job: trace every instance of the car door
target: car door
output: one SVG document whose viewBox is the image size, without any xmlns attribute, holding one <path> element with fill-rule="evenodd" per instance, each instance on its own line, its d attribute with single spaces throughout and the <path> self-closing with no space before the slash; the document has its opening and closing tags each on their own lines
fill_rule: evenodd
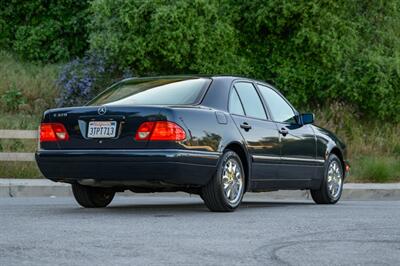
<svg viewBox="0 0 400 266">
<path fill-rule="evenodd" d="M 296 115 L 297 113 L 282 95 L 274 89 L 270 87 L 261 84 L 257 84 L 258 88 L 266 103 L 273 120 L 278 128 L 279 134 L 279 139 L 281 150 L 281 163 L 282 165 L 279 170 L 279 176 L 282 186 L 297 186 L 301 184 L 307 186 L 315 177 L 318 160 L 316 160 L 316 140 L 314 132 L 310 125 L 301 125 L 297 121 Z M 290 182 L 292 180 L 300 181 L 298 183 Z"/>
<path fill-rule="evenodd" d="M 243 81 L 239 81 L 234 83 L 230 93 L 229 110 L 235 123 L 243 137 L 245 141 L 247 149 L 252 159 L 252 188 L 255 189 L 264 187 L 266 182 L 278 179 L 278 171 L 280 158 L 279 135 L 278 130 L 275 123 L 268 120 L 267 114 L 259 95 L 253 83 Z"/>
</svg>

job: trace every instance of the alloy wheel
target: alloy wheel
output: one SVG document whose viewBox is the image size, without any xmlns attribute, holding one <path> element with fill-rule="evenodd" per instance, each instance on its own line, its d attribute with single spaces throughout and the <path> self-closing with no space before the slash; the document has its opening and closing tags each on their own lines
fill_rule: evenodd
<svg viewBox="0 0 400 266">
<path fill-rule="evenodd" d="M 328 170 L 327 181 L 327 186 L 329 194 L 330 195 L 332 199 L 336 199 L 340 196 L 342 188 L 343 176 L 341 168 L 338 162 L 334 160 L 330 163 Z"/>
<path fill-rule="evenodd" d="M 230 159 L 225 163 L 222 175 L 223 190 L 225 198 L 231 205 L 236 205 L 240 200 L 243 193 L 244 187 L 244 177 L 242 174 L 241 168 L 238 162 L 234 159 Z"/>
</svg>

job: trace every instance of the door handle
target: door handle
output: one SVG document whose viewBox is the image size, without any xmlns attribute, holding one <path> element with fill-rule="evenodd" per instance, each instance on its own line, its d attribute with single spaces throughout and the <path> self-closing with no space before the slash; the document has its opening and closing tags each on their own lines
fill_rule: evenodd
<svg viewBox="0 0 400 266">
<path fill-rule="evenodd" d="M 252 127 L 246 122 L 245 122 L 239 126 L 246 131 L 249 131 Z"/>
<path fill-rule="evenodd" d="M 285 136 L 289 133 L 288 129 L 283 127 L 283 128 L 280 129 L 279 132 L 281 135 Z"/>
</svg>

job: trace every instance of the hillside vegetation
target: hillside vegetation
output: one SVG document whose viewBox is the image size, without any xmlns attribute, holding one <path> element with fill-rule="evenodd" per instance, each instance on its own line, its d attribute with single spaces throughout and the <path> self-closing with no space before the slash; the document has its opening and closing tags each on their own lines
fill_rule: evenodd
<svg viewBox="0 0 400 266">
<path fill-rule="evenodd" d="M 400 2 L 396 0 L 376 1 L 353 0 L 355 1 L 226 0 L 214 1 L 208 0 L 142 1 L 136 0 L 32 1 L 15 0 L 0 2 L 0 128 L 36 129 L 42 112 L 48 107 L 80 105 L 117 80 L 125 77 L 170 74 L 232 74 L 248 76 L 269 82 L 281 90 L 300 111 L 316 111 L 317 123 L 332 130 L 347 143 L 352 164 L 352 180 L 388 182 L 400 180 L 400 29 Z M 0 163 L 0 176 L 15 176 L 17 168 L 25 169 L 23 176 L 39 176 L 34 164 Z M 0 151 L 34 150 L 35 145 L 29 142 L 1 140 Z"/>
<path fill-rule="evenodd" d="M 400 125 L 376 120 L 361 120 L 358 114 L 348 106 L 333 102 L 329 107 L 319 108 L 305 108 L 304 111 L 315 111 L 317 120 L 315 124 L 328 128 L 334 132 L 348 144 L 349 158 L 352 166 L 351 175 L 348 181 L 359 182 L 391 182 L 400 181 L 400 129 Z M 16 61 L 9 53 L 0 52 L 0 80 L 0 92 L 2 104 L 0 110 L 0 129 L 37 129 L 41 116 L 42 111 L 49 107 L 56 107 L 55 99 L 58 95 L 59 91 L 56 85 L 57 73 L 61 68 L 56 65 L 33 65 L 29 63 Z M 0 177 L 11 177 L 28 178 L 41 177 L 35 163 L 17 162 L 0 162 Z M 37 146 L 36 140 L 0 140 L 0 152 L 33 152 Z M 6 107 L 5 101 L 9 96 L 9 89 L 16 91 L 11 95 L 21 95 L 11 100 L 21 99 L 16 102 L 14 107 Z"/>
<path fill-rule="evenodd" d="M 93 1 L 90 9 L 94 14 L 89 35 L 89 40 L 92 51 L 107 54 L 112 62 L 125 67 L 130 67 L 138 76 L 150 73 L 225 73 L 245 75 L 268 81 L 277 86 L 296 106 L 325 104 L 334 101 L 340 101 L 351 105 L 363 115 L 400 122 L 400 2 L 396 0 L 376 1 L 291 1 L 287 0 L 191 1 L 138 1 L 120 0 L 118 1 Z"/>
</svg>

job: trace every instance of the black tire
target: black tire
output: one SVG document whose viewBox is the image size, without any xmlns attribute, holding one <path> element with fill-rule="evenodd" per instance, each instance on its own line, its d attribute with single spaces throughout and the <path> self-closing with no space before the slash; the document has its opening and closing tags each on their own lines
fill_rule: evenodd
<svg viewBox="0 0 400 266">
<path fill-rule="evenodd" d="M 246 179 L 244 173 L 243 166 L 239 156 L 234 152 L 230 150 L 225 151 L 220 160 L 217 167 L 217 171 L 213 177 L 207 185 L 203 187 L 201 193 L 201 197 L 206 205 L 210 211 L 219 212 L 230 212 L 235 210 L 240 204 L 242 200 L 245 190 L 245 183 Z M 233 160 L 240 167 L 239 170 L 243 180 L 242 187 L 237 194 L 240 194 L 238 200 L 233 204 L 227 199 L 224 192 L 222 176 L 224 171 L 225 166 L 229 160 Z"/>
<path fill-rule="evenodd" d="M 315 190 L 311 190 L 311 195 L 315 203 L 320 204 L 334 204 L 339 201 L 340 198 L 343 190 L 344 177 L 344 173 L 342 164 L 340 160 L 335 154 L 331 154 L 328 159 L 325 165 L 324 177 L 322 181 L 321 186 L 319 189 Z M 339 187 L 340 189 L 337 196 L 333 196 L 329 191 L 328 184 L 328 172 L 330 167 L 334 162 L 338 166 L 341 178 L 341 183 Z"/>
<path fill-rule="evenodd" d="M 81 185 L 77 183 L 72 184 L 72 189 L 75 199 L 82 207 L 89 208 L 101 208 L 105 207 L 110 204 L 113 199 L 115 195 L 115 191 L 105 188 L 93 187 Z"/>
</svg>

